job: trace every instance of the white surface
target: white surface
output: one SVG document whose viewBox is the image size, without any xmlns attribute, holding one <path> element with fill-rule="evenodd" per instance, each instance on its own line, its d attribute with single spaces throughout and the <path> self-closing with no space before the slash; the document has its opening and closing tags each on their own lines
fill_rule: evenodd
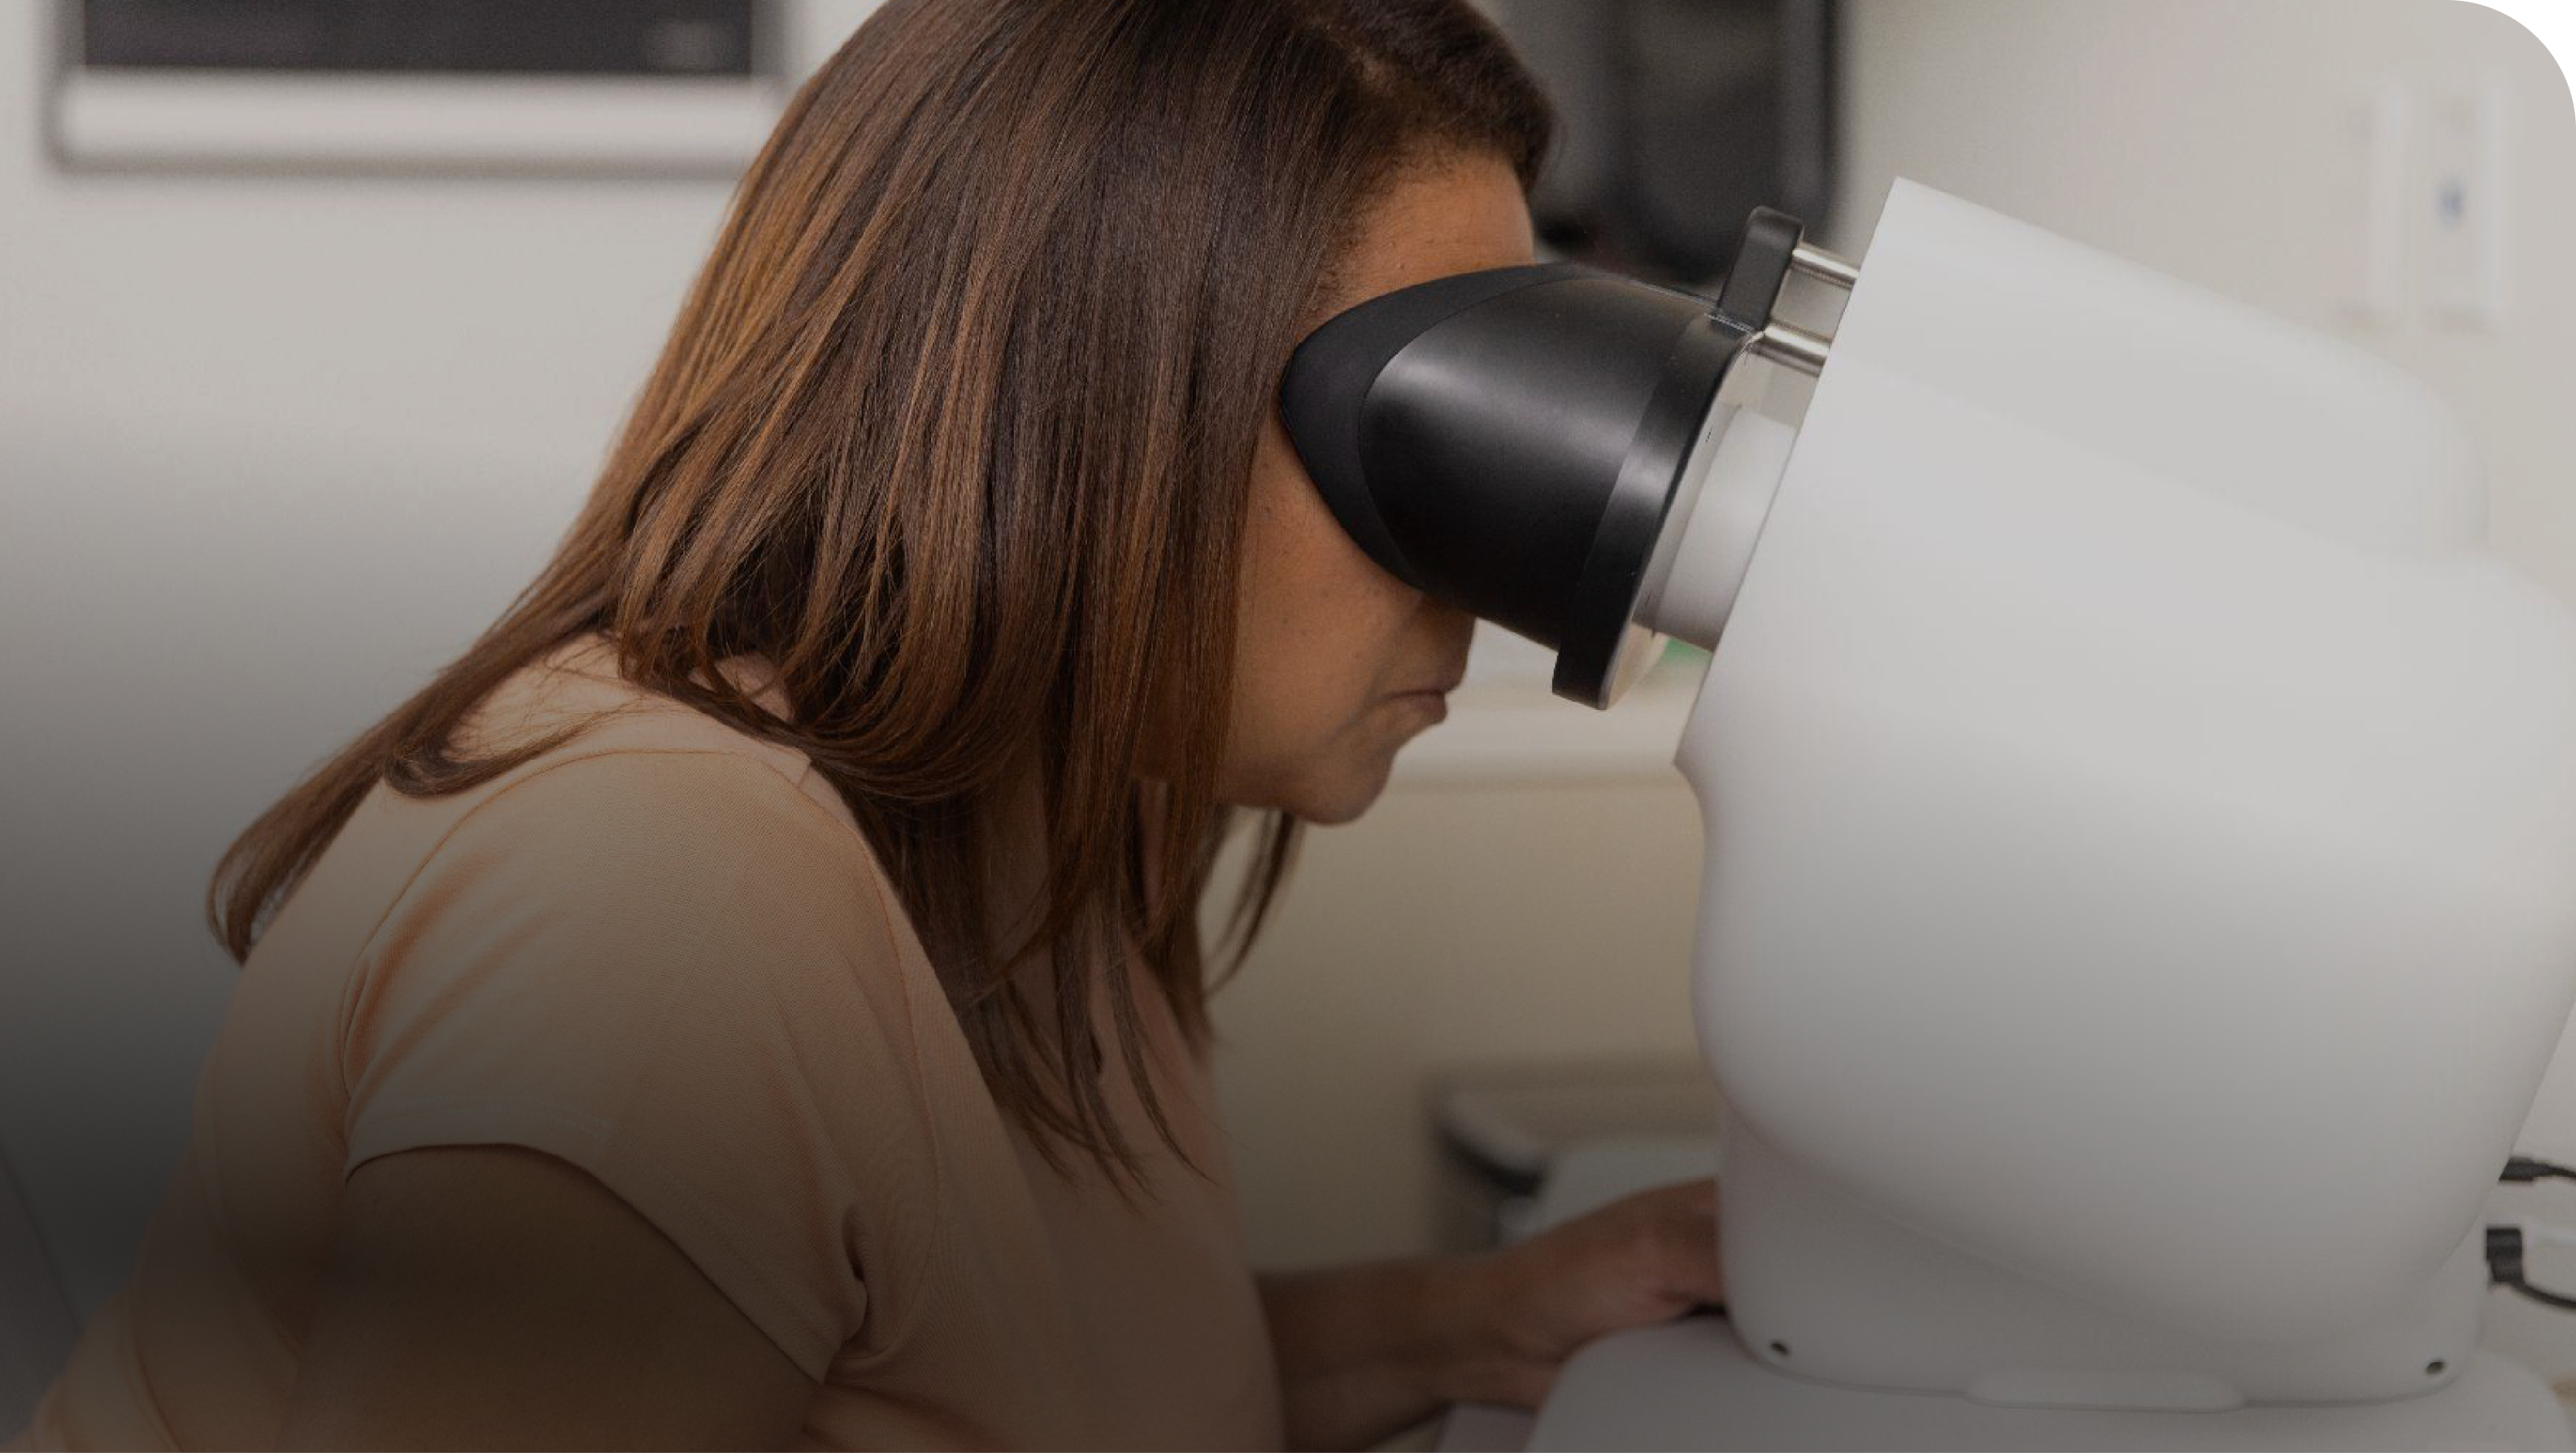
<svg viewBox="0 0 2576 1453">
<path fill-rule="evenodd" d="M 1840 177 L 1824 244 L 1851 255 L 1864 251 L 1889 180 L 1900 173 L 2363 344 L 2437 388 L 2468 422 L 2490 471 L 2490 544 L 2566 599 L 2576 599 L 2576 505 L 2565 403 L 2565 357 L 2576 332 L 2576 272 L 2546 262 L 2576 254 L 2576 133 L 2563 68 L 2515 21 L 2466 0 L 2165 0 L 2155 5 L 2072 5 L 2043 0 L 1858 0 L 1844 13 Z M 2512 87 L 2507 158 L 2514 299 L 2497 325 L 2472 331 L 2443 323 L 2427 298 L 2416 233 L 2401 317 L 2389 327 L 2357 327 L 2348 316 L 2353 194 L 2334 158 L 2349 148 L 2352 107 L 2387 82 L 2410 88 L 2422 112 L 2440 92 L 2483 76 Z M 2576 1322 L 2540 1307 L 2504 1300 L 2490 1307 L 2484 1343 L 2553 1379 L 2576 1379 Z M 2546 1155 L 2576 1156 L 2576 1058 L 2561 1047 L 2517 1143 Z M 2576 1248 L 2544 1250 L 2534 1276 L 2576 1285 Z M 2576 30 L 2576 6 L 2523 3 L 2534 29 Z M 2524 1188 L 2496 1192 L 2497 1208 L 2555 1214 L 2555 1197 Z M 2325 1189 L 2329 1206 L 2368 1200 L 2366 1187 Z"/>
<path fill-rule="evenodd" d="M 1949 1393 L 2018 1406 L 2223 1411 L 2249 1403 L 2343 1402 L 2407 1395 L 2435 1388 L 2467 1363 L 2487 1300 L 2481 1231 L 2467 1226 L 2435 1273 L 2414 1279 L 2396 1302 L 2296 1339 L 2226 1339 L 2150 1321 L 2124 1306 L 2100 1304 L 1899 1225 L 1844 1187 L 1778 1157 L 1732 1124 L 1723 1144 L 1728 1168 L 1724 1210 L 1729 1303 L 1740 1335 L 1749 1346 L 1789 1348 L 1771 1355 L 1780 1369 L 1890 1391 Z M 2281 1220 L 2311 1223 L 2323 1217 L 2321 1192 L 2306 1210 L 2283 1206 Z M 2229 1245 L 2212 1245 L 2193 1264 L 2238 1264 Z M 1999 1198 L 2033 1194 L 2007 1174 L 1996 1179 Z"/>
<path fill-rule="evenodd" d="M 2126 1399 L 2281 1401 L 2399 1394 L 2475 1333 L 2446 1277 L 2528 1110 L 2576 986 L 2576 616 L 2485 551 L 2477 461 L 2447 408 L 2378 358 L 1928 189 L 1901 183 L 1885 209 L 1681 752 L 1711 827 L 1698 956 L 1701 1039 L 1728 1103 L 1762 1143 L 1924 1241 L 1924 1286 L 1957 1287 L 1931 1243 L 2001 1269 L 1991 1319 L 1898 1292 L 1907 1320 L 1854 1317 L 1853 1241 L 1828 1234 L 1811 1195 L 1751 1195 L 1732 1157 L 1727 1248 L 1732 1306 L 1747 1327 L 1833 1327 L 1800 1343 L 1801 1363 L 1849 1381 L 1937 1390 L 2057 1377 L 2073 1401 L 2116 1369 Z"/>
<path fill-rule="evenodd" d="M 2491 1353 L 2478 1353 L 2456 1379 L 2437 1392 L 2391 1402 L 2335 1407 L 2266 1407 L 2214 1413 L 2083 1412 L 1989 1406 L 1949 1397 L 1840 1389 L 1771 1371 L 1751 1359 L 1721 1317 L 1704 1316 L 1602 1339 L 1572 1358 L 1531 1428 L 1525 1447 L 1533 1450 L 1664 1449 L 2077 1449 L 2550 1450 L 2576 1447 L 2557 1402 L 2531 1373 Z"/>
<path fill-rule="evenodd" d="M 1638 618 L 1657 630 L 1706 649 L 1717 643 L 1740 586 L 1796 436 L 1794 428 L 1752 410 L 1721 404 L 1712 408 L 1683 470 L 1672 511 L 1657 542 L 1637 603 Z M 1737 366 L 1762 366 L 1741 360 Z"/>
<path fill-rule="evenodd" d="M 2062 1448 L 2564 1449 L 2573 1445 L 2563 1410 L 2537 1378 L 2505 1358 L 2479 1351 L 2452 1381 L 2425 1397 L 2329 1409 L 2248 1409 L 2225 1413 L 2111 1414 L 1987 1406 L 1944 1396 L 1857 1391 L 1774 1372 L 1751 1359 L 1722 1317 L 1699 1316 L 1604 1339 L 1572 1358 L 1539 1414 L 1482 1405 L 1459 1405 L 1443 1418 L 1435 1446 L 1444 1453 L 1512 1453 L 1525 1449 Z M 1718 1149 L 1702 1141 L 1639 1138 L 1590 1142 L 1570 1149 L 1542 1194 L 1534 1225 L 1551 1225 L 1625 1194 L 1715 1166 Z"/>
</svg>

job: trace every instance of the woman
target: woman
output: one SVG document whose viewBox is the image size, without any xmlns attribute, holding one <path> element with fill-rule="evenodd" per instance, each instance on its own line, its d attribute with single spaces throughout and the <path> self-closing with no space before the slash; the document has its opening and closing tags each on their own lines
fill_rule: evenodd
<svg viewBox="0 0 2576 1453">
<path fill-rule="evenodd" d="M 799 91 L 757 162 L 586 509 L 542 576 L 459 661 L 252 825 L 219 868 L 210 911 L 245 972 L 201 1085 L 192 1142 L 128 1287 L 101 1313 L 36 1420 L 39 1445 L 1365 1445 L 1461 1397 L 1531 1404 L 1580 1341 L 1718 1297 L 1712 1186 L 1650 1194 L 1501 1254 L 1256 1279 L 1245 1266 L 1210 1089 L 1199 904 L 1230 814 L 1271 813 L 1233 924 L 1247 943 L 1280 881 L 1297 823 L 1357 816 L 1463 668 L 1469 623 L 1380 573 L 1333 525 L 1275 425 L 1272 395 L 1296 339 L 1341 306 L 1431 276 L 1528 260 L 1524 191 L 1547 139 L 1543 103 L 1500 41 L 1454 0 L 893 0 Z"/>
</svg>

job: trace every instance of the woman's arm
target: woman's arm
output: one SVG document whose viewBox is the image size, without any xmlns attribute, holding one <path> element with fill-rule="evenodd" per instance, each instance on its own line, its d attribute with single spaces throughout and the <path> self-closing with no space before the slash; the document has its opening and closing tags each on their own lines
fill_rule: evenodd
<svg viewBox="0 0 2576 1453">
<path fill-rule="evenodd" d="M 804 1373 L 643 1217 L 585 1173 L 542 1153 L 508 1147 L 449 1147 L 405 1151 L 366 1162 L 349 1179 L 323 1292 L 307 1336 L 281 1442 L 305 1448 L 556 1447 L 785 1447 L 797 1434 L 814 1387 Z"/>
<path fill-rule="evenodd" d="M 1562 1363 L 1579 1346 L 1607 1332 L 1671 1319 L 1698 1305 L 1721 1302 L 1715 1182 L 1696 1182 L 1638 1194 L 1505 1250 L 1481 1256 L 1394 1262 L 1262 1277 L 1262 1294 L 1282 1381 L 1291 1448 L 1354 1449 L 1371 1446 L 1453 1402 L 1477 1401 L 1536 1408 Z"/>
</svg>

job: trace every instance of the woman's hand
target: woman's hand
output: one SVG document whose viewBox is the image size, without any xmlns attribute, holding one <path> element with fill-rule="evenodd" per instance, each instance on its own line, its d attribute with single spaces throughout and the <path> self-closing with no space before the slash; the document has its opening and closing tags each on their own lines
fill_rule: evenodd
<svg viewBox="0 0 2576 1453">
<path fill-rule="evenodd" d="M 1720 1298 L 1716 1183 L 1702 1180 L 1637 1194 L 1500 1252 L 1265 1275 L 1260 1287 L 1280 1373 L 1290 1447 L 1306 1449 L 1368 1448 L 1454 1402 L 1475 1401 L 1536 1408 L 1565 1358 L 1592 1338 L 1620 1329 L 1663 1321 Z"/>
<path fill-rule="evenodd" d="M 1534 1409 L 1542 1401 L 1562 1362 L 1583 1344 L 1613 1331 L 1671 1320 L 1701 1305 L 1722 1303 L 1724 1292 L 1719 1260 L 1718 1189 L 1715 1181 L 1698 1181 L 1637 1193 L 1487 1257 L 1483 1264 L 1492 1319 L 1486 1340 L 1491 1351 L 1462 1367 L 1462 1397 Z"/>
</svg>

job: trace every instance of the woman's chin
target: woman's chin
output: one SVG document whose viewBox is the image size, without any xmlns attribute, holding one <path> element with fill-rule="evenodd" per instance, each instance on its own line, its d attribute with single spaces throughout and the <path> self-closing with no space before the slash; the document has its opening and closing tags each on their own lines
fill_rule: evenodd
<svg viewBox="0 0 2576 1453">
<path fill-rule="evenodd" d="M 1389 782 L 1397 753 L 1432 723 L 1406 722 L 1401 730 L 1388 731 L 1389 717 L 1372 718 L 1368 733 L 1348 732 L 1328 751 L 1309 754 L 1294 766 L 1234 779 L 1239 792 L 1230 795 L 1220 787 L 1220 799 L 1238 807 L 1281 811 L 1310 825 L 1327 826 L 1347 823 L 1361 816 L 1381 797 Z"/>
<path fill-rule="evenodd" d="M 1359 818 L 1381 797 L 1391 774 L 1393 753 L 1373 754 L 1370 760 L 1349 763 L 1304 784 L 1284 810 L 1304 822 L 1322 826 L 1340 825 Z"/>
</svg>

